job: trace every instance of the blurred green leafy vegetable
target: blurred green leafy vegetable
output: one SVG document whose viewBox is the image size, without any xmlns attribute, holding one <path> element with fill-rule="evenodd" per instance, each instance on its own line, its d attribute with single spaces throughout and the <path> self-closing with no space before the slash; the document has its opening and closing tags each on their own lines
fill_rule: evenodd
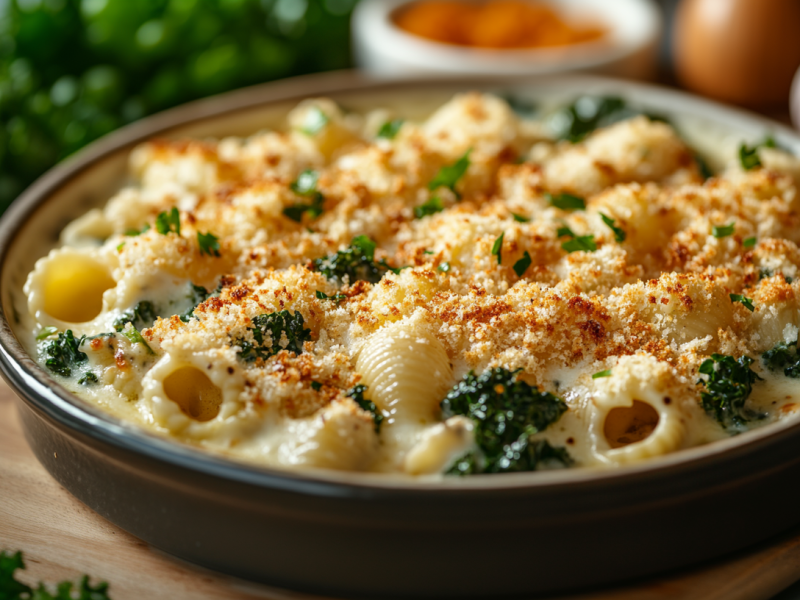
<svg viewBox="0 0 800 600">
<path fill-rule="evenodd" d="M 110 600 L 107 583 L 101 582 L 94 586 L 89 583 L 89 577 L 84 574 L 76 587 L 70 580 L 57 583 L 55 595 L 41 581 L 35 589 L 21 582 L 16 579 L 16 571 L 26 569 L 21 552 L 12 553 L 0 550 L 0 600 Z"/>
</svg>

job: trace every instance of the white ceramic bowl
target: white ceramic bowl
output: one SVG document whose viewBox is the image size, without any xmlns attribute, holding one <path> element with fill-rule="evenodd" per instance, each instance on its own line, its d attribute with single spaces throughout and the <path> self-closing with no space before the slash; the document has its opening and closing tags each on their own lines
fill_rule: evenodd
<svg viewBox="0 0 800 600">
<path fill-rule="evenodd" d="M 555 48 L 520 49 L 516 50 L 471 48 L 428 40 L 399 29 L 391 16 L 409 0 L 362 0 L 354 11 L 352 24 L 354 53 L 357 64 L 371 74 L 383 77 L 447 74 L 460 75 L 534 75 L 586 71 L 632 78 L 651 78 L 655 73 L 658 47 L 663 27 L 661 12 L 653 0 L 538 0 L 550 5 L 567 19 L 596 22 L 606 27 L 609 33 L 601 40 Z"/>
</svg>

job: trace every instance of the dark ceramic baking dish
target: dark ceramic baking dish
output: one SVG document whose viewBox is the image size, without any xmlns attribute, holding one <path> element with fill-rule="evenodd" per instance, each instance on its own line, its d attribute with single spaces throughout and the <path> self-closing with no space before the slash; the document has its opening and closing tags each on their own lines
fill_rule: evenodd
<svg viewBox="0 0 800 600">
<path fill-rule="evenodd" d="M 352 73 L 336 73 L 259 86 L 178 108 L 143 121 L 104 138 L 46 174 L 16 201 L 0 222 L 1 308 L 0 318 L 0 370 L 21 400 L 19 407 L 26 437 L 41 463 L 71 493 L 102 516 L 163 551 L 212 569 L 277 586 L 334 595 L 398 597 L 419 596 L 492 597 L 573 590 L 650 575 L 717 557 L 756 543 L 800 521 L 800 421 L 778 423 L 731 439 L 616 470 L 573 470 L 457 478 L 434 483 L 364 474 L 315 471 L 292 472 L 238 463 L 163 439 L 113 418 L 64 390 L 28 356 L 15 335 L 24 277 L 70 219 L 103 202 L 125 181 L 126 156 L 134 145 L 153 136 L 246 134 L 278 122 L 291 106 L 304 97 L 328 95 L 348 108 L 391 105 L 422 114 L 460 89 L 493 89 L 535 99 L 543 95 L 569 98 L 581 92 L 617 93 L 670 116 L 690 115 L 716 128 L 754 138 L 769 130 L 797 152 L 800 141 L 790 130 L 757 117 L 671 91 L 612 80 L 578 77 L 520 82 L 453 81 L 369 82 Z"/>
</svg>

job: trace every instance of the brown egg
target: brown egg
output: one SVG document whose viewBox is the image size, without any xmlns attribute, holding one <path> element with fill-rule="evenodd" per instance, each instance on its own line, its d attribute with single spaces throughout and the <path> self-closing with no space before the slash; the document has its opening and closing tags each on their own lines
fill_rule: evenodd
<svg viewBox="0 0 800 600">
<path fill-rule="evenodd" d="M 673 40 L 675 64 L 679 80 L 685 86 L 702 94 L 726 101 L 751 106 L 786 105 L 793 76 L 800 63 L 800 0 L 682 0 L 677 11 Z"/>
</svg>

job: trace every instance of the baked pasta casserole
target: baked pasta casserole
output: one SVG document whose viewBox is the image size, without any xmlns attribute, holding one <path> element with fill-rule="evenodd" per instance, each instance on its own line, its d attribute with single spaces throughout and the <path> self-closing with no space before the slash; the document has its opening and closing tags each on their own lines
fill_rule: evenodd
<svg viewBox="0 0 800 600">
<path fill-rule="evenodd" d="M 453 98 L 420 123 L 382 109 L 354 115 L 325 98 L 304 100 L 289 113 L 284 130 L 259 132 L 247 138 L 152 140 L 130 154 L 131 185 L 63 229 L 60 246 L 37 262 L 25 285 L 32 346 L 39 361 L 62 386 L 119 418 L 180 442 L 257 464 L 437 476 L 628 464 L 738 434 L 797 413 L 800 235 L 800 162 L 771 139 L 742 147 L 726 167 L 711 175 L 669 121 L 633 109 L 617 98 L 584 97 L 541 118 L 529 118 L 520 102 L 468 92 Z"/>
</svg>

